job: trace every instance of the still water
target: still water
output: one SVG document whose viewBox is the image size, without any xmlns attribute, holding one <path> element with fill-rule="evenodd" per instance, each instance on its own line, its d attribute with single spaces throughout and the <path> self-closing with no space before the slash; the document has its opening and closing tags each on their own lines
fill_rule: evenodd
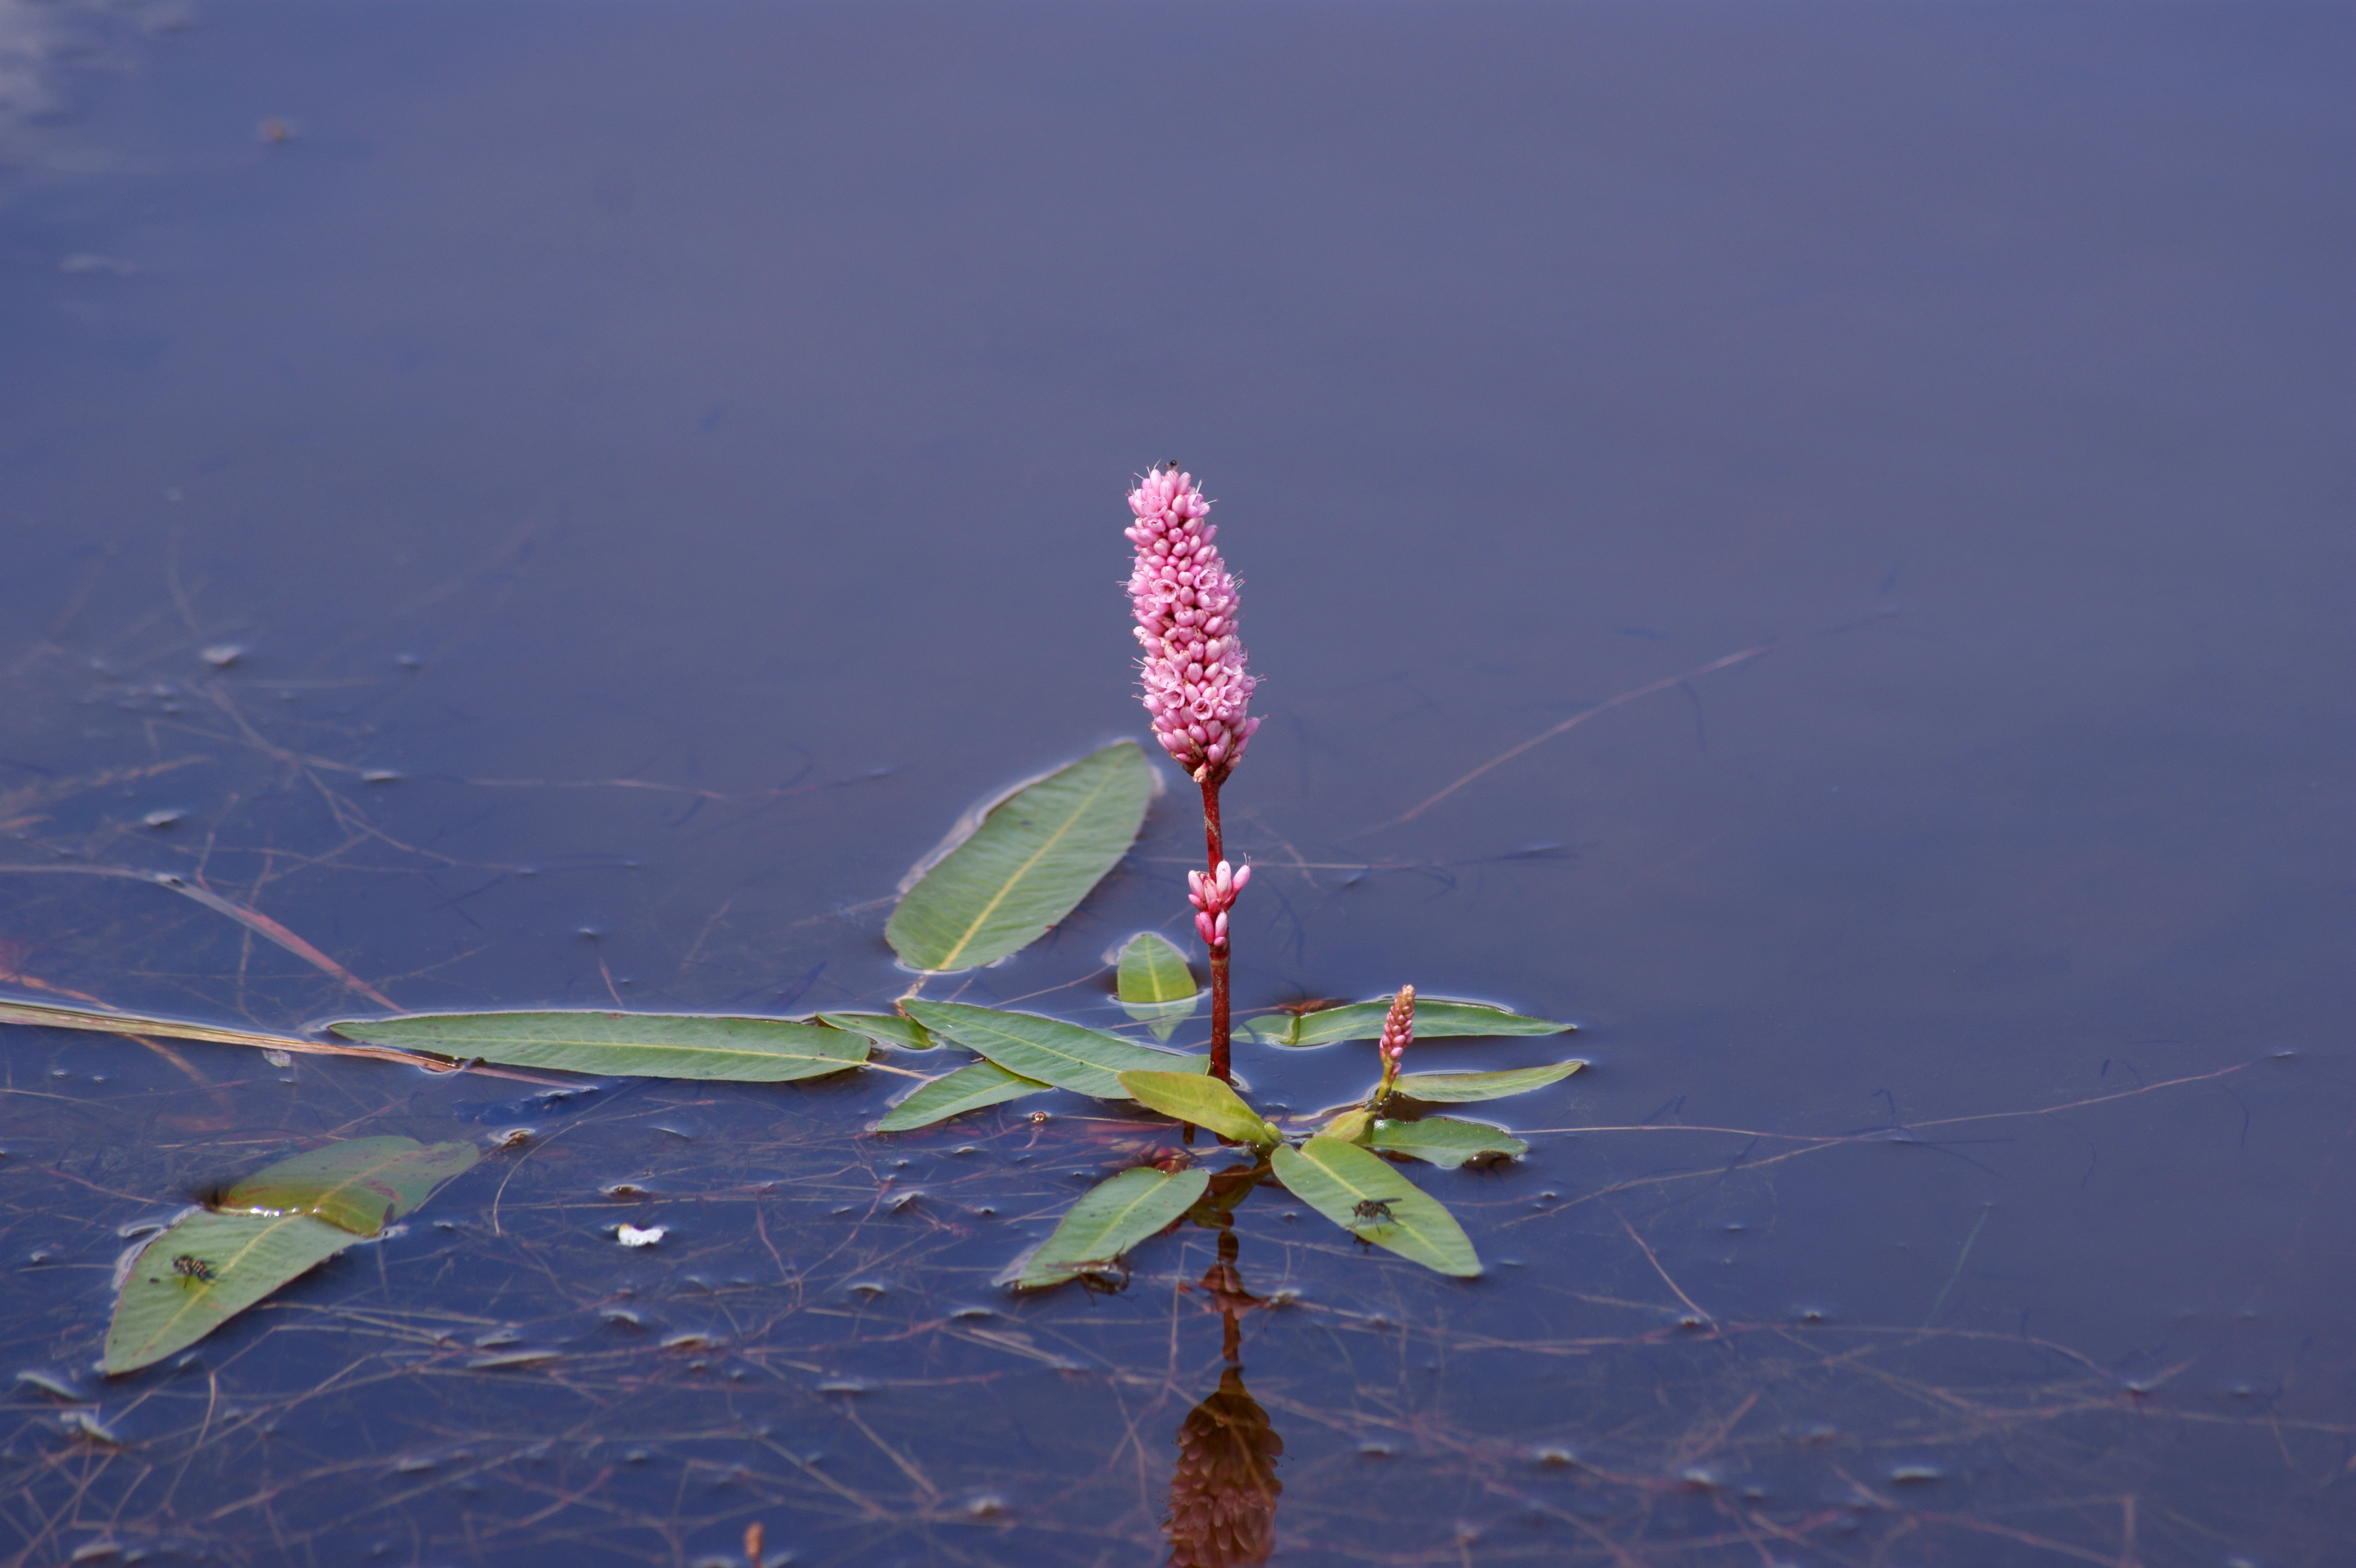
<svg viewBox="0 0 2356 1568">
<path fill-rule="evenodd" d="M 537 1004 L 787 1014 L 886 1004 L 908 984 L 880 937 L 896 882 L 968 807 L 1141 725 L 1128 671 L 1123 489 L 1161 458 L 1204 476 L 1245 597 L 1264 730 L 1226 793 L 1228 843 L 1260 868 L 1235 918 L 1239 1010 L 1418 987 L 1580 1022 L 1587 1072 L 1494 1110 L 1533 1144 L 1514 1165 L 1415 1176 L 1463 1216 L 1490 1271 L 1454 1282 L 1356 1246 L 1277 1192 L 1139 1249 L 1126 1290 L 1015 1297 L 994 1280 L 1087 1183 L 1154 1155 L 1158 1127 L 1062 1094 L 893 1138 L 861 1133 L 907 1079 L 863 1070 L 806 1085 L 535 1084 L 212 1046 L 0 1028 L 0 1561 L 327 1564 L 734 1564 L 757 1522 L 770 1564 L 2344 1564 L 2356 1548 L 2356 1074 L 2351 1071 L 2351 17 L 2283 6 L 122 5 L 0 3 L 0 990 L 284 1031 L 359 1012 Z M 126 1238 L 275 1155 L 334 1136 L 502 1141 L 396 1235 L 351 1250 L 174 1361 L 112 1380 L 93 1369 Z M 1115 1024 L 1104 952 L 1141 928 L 1182 935 L 1198 824 L 1173 790 L 1129 859 L 1051 939 L 969 981 L 962 997 Z M 1262 1096 L 1305 1112 L 1355 1093 L 1372 1052 L 1237 1047 Z M 1551 1060 L 1556 1040 L 1419 1046 L 1423 1069 Z M 294 934 L 311 957 L 126 871 L 170 873 Z M 1453 779 L 1588 711 L 1657 682 L 1432 801 Z"/>
</svg>

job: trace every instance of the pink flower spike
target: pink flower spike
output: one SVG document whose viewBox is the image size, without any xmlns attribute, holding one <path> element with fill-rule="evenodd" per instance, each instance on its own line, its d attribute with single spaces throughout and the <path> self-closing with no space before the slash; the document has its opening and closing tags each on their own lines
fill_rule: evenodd
<svg viewBox="0 0 2356 1568">
<path fill-rule="evenodd" d="M 1248 672 L 1246 651 L 1236 634 L 1240 583 L 1227 570 L 1213 541 L 1218 530 L 1205 522 L 1211 506 L 1189 474 L 1157 467 L 1127 497 L 1137 521 L 1124 532 L 1136 547 L 1129 588 L 1142 657 L 1140 669 L 1142 704 L 1153 720 L 1156 740 L 1199 783 L 1215 784 L 1239 762 L 1258 723 L 1245 713 L 1258 680 Z"/>
</svg>

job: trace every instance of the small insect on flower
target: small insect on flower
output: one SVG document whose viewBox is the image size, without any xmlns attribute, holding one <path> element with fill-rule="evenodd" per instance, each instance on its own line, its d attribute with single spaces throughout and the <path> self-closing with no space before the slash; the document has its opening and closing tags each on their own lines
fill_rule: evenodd
<svg viewBox="0 0 2356 1568">
<path fill-rule="evenodd" d="M 1367 1198 L 1357 1201 L 1353 1211 L 1354 1219 L 1362 1223 L 1389 1222 L 1395 1218 L 1388 1203 L 1384 1200 Z"/>
<path fill-rule="evenodd" d="M 172 1264 L 175 1273 L 183 1278 L 200 1283 L 211 1283 L 217 1278 L 210 1264 L 205 1260 L 187 1254 L 180 1254 L 174 1257 Z"/>
</svg>

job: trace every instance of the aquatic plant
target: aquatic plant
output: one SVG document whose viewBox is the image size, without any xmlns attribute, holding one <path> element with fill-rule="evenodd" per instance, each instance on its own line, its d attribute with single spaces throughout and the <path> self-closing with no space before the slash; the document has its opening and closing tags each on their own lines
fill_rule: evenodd
<svg viewBox="0 0 2356 1568">
<path fill-rule="evenodd" d="M 1403 1174 L 1398 1161 L 1450 1166 L 1523 1155 L 1527 1145 L 1503 1127 L 1429 1113 L 1431 1106 L 1499 1099 L 1546 1087 L 1584 1066 L 1576 1058 L 1505 1071 L 1402 1074 L 1402 1061 L 1419 1027 L 1427 1036 L 1554 1035 L 1570 1026 L 1476 1002 L 1419 999 L 1411 984 L 1385 998 L 1267 1015 L 1249 1026 L 1257 1041 L 1290 1049 L 1374 1040 L 1377 1078 L 1360 1100 L 1310 1117 L 1272 1119 L 1239 1094 L 1232 1074 L 1228 980 L 1233 908 L 1253 873 L 1224 850 L 1218 795 L 1259 725 L 1246 710 L 1255 688 L 1238 633 L 1239 586 L 1216 549 L 1208 502 L 1190 475 L 1158 466 L 1129 494 L 1141 687 L 1155 739 L 1201 789 L 1208 862 L 1187 875 L 1187 899 L 1211 969 L 1208 1053 L 1167 1048 L 1202 998 L 1187 955 L 1159 932 L 1138 932 L 1119 952 L 1117 1000 L 1152 1044 L 1049 1015 L 923 997 L 926 980 L 1000 962 L 1057 927 L 1131 850 L 1153 794 L 1150 765 L 1137 744 L 1122 740 L 1018 787 L 967 818 L 905 880 L 884 934 L 917 980 L 889 1012 L 826 1012 L 798 1018 L 568 1010 L 399 1015 L 328 1024 L 334 1042 L 0 1000 L 0 1019 L 396 1059 L 443 1071 L 540 1071 L 786 1084 L 867 1067 L 919 1079 L 869 1131 L 899 1134 L 1057 1090 L 1151 1112 L 1213 1134 L 1247 1162 L 1210 1172 L 1186 1149 L 1166 1150 L 1093 1187 L 1006 1276 L 1022 1289 L 1125 1279 L 1129 1251 L 1187 1219 L 1231 1237 L 1231 1212 L 1253 1189 L 1273 1181 L 1355 1238 L 1451 1276 L 1480 1273 L 1478 1251 L 1455 1218 Z M 245 1178 L 213 1203 L 186 1212 L 145 1248 L 122 1284 L 106 1356 L 109 1371 L 128 1371 L 174 1353 L 327 1257 L 379 1232 L 476 1161 L 473 1146 L 368 1138 L 329 1144 Z M 878 1052 L 938 1060 L 948 1047 L 971 1055 L 946 1071 L 886 1062 Z M 624 1245 L 655 1245 L 664 1230 L 626 1229 Z M 1186 1509 L 1179 1534 L 1212 1528 Z"/>
</svg>

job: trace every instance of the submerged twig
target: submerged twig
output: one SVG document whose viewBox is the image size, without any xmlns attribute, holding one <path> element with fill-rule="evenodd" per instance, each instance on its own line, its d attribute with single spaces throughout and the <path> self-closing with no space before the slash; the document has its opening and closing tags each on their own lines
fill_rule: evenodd
<svg viewBox="0 0 2356 1568">
<path fill-rule="evenodd" d="M 1374 832 L 1412 820 L 1477 778 L 1542 743 L 1610 710 L 1653 693 L 1680 685 L 1697 677 L 1749 660 L 1780 647 L 1780 639 L 1772 639 L 1711 661 L 1684 672 L 1656 680 L 1590 707 L 1511 748 L 1466 773 L 1428 799 L 1396 818 L 1361 832 Z"/>
<path fill-rule="evenodd" d="M 327 1042 L 225 1026 L 197 1024 L 146 1015 L 53 1005 L 0 997 L 0 1024 L 95 1031 L 132 1036 L 156 1035 L 188 1040 L 251 1047 L 291 1053 L 370 1058 L 399 1063 L 438 1073 L 467 1070 L 538 1084 L 561 1085 L 568 1081 L 479 1063 L 464 1063 L 436 1056 L 372 1046 Z"/>
<path fill-rule="evenodd" d="M 278 920 L 177 875 L 126 867 L 52 865 L 0 866 L 0 873 L 87 875 L 145 882 L 181 895 L 230 918 L 341 982 L 346 986 L 394 1013 L 405 1010 Z"/>
</svg>

